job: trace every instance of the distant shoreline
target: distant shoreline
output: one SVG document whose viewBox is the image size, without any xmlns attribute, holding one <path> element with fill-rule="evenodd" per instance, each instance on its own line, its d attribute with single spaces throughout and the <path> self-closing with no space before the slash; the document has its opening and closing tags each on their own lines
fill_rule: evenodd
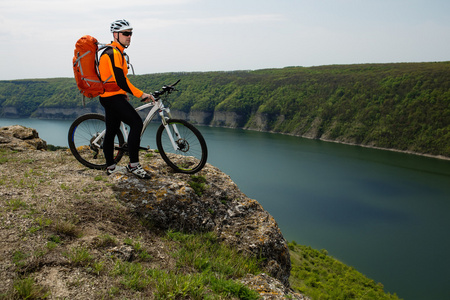
<svg viewBox="0 0 450 300">
<path fill-rule="evenodd" d="M 386 148 L 357 144 L 342 142 L 330 140 L 320 139 L 322 141 L 331 142 L 348 145 L 354 146 L 358 146 L 371 149 L 382 150 L 396 152 L 414 155 L 443 160 L 447 160 L 450 161 L 450 157 L 448 157 L 440 155 L 433 155 L 420 153 L 406 150 L 402 150 Z"/>
<path fill-rule="evenodd" d="M 387 148 L 373 146 L 344 142 L 333 140 L 319 138 L 321 139 L 312 138 L 308 136 L 297 135 L 288 133 L 284 133 L 271 131 L 260 131 L 261 132 L 265 132 L 274 134 L 278 134 L 292 136 L 309 139 L 312 140 L 318 140 L 326 142 L 330 142 L 352 146 L 357 146 L 372 149 L 388 151 L 401 153 L 406 154 L 421 156 L 430 158 L 443 160 L 450 161 L 450 157 L 448 157 L 440 155 L 434 155 L 421 153 L 412 151 Z M 252 131 L 257 131 L 259 130 L 240 128 L 242 129 Z M 210 126 L 213 127 L 219 127 L 221 126 Z M 228 128 L 226 127 L 221 127 L 223 128 Z"/>
<path fill-rule="evenodd" d="M 297 135 L 289 133 L 286 133 L 271 131 L 258 130 L 249 128 L 240 128 L 223 126 L 201 125 L 204 126 L 222 128 L 239 129 L 257 132 L 263 132 L 267 133 L 284 135 L 291 136 L 313 140 L 317 140 L 352 146 L 357 146 L 372 149 L 387 151 L 396 152 L 400 153 L 413 155 L 442 160 L 450 161 L 450 157 L 448 157 L 441 155 L 434 155 L 421 153 L 412 151 L 395 149 L 391 148 L 387 148 L 358 144 L 351 143 L 339 141 L 328 139 L 319 138 L 319 139 L 308 136 L 302 135 Z M 35 118 L 18 117 L 16 118 L 4 117 L 0 117 L 0 118 L 5 119 L 11 119 L 11 120 L 24 118 L 25 119 L 46 120 L 50 121 L 55 120 L 66 121 L 72 119 L 57 119 Z"/>
</svg>

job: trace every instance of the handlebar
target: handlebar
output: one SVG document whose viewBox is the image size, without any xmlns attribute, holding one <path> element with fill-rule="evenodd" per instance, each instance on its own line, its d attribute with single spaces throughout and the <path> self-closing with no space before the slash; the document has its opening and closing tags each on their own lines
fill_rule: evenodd
<svg viewBox="0 0 450 300">
<path fill-rule="evenodd" d="M 169 94 L 174 91 L 176 90 L 175 87 L 181 80 L 182 79 L 178 79 L 176 82 L 170 85 L 165 85 L 158 91 L 156 91 L 153 93 L 150 94 L 155 98 L 155 101 L 158 101 L 161 96 L 165 94 Z M 147 100 L 148 98 L 149 97 L 140 100 L 143 102 Z"/>
</svg>

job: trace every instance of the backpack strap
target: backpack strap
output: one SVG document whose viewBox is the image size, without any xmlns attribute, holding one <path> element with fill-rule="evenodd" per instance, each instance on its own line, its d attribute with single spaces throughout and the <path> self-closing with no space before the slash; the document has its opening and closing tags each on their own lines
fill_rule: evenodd
<svg viewBox="0 0 450 300">
<path fill-rule="evenodd" d="M 134 69 L 132 64 L 130 63 L 130 59 L 128 55 L 129 54 L 123 53 L 123 55 L 125 59 L 127 62 L 128 69 L 130 69 L 130 66 L 133 74 L 134 76 L 135 74 Z"/>
<path fill-rule="evenodd" d="M 127 53 L 123 52 L 122 52 L 116 47 L 113 46 L 109 44 L 97 44 L 100 45 L 98 52 L 107 48 L 111 48 L 115 49 L 120 53 L 121 53 L 122 57 L 126 60 L 128 68 L 129 70 L 131 66 L 132 74 L 135 75 L 134 68 L 132 64 L 130 63 L 130 59 Z M 98 61 L 96 61 L 96 65 L 98 66 Z M 109 78 L 108 79 L 109 81 Z"/>
</svg>

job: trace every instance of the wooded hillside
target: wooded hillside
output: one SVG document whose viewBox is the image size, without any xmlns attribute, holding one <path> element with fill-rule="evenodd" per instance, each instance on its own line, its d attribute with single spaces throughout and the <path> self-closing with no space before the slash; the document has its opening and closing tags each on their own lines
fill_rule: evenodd
<svg viewBox="0 0 450 300">
<path fill-rule="evenodd" d="M 433 63 L 368 64 L 354 65 L 339 65 L 312 67 L 294 67 L 249 71 L 151 74 L 130 77 L 136 86 L 148 92 L 180 79 L 179 92 L 173 95 L 171 106 L 172 110 L 211 112 L 234 112 L 240 116 L 236 127 L 285 133 L 329 140 L 450 157 L 450 62 Z M 6 108 L 15 107 L 19 117 L 33 117 L 33 113 L 40 107 L 53 107 L 76 108 L 81 106 L 81 97 L 72 78 L 56 78 L 43 80 L 0 81 L 0 108 L 3 116 Z M 94 100 L 87 103 L 90 108 L 99 104 Z"/>
</svg>

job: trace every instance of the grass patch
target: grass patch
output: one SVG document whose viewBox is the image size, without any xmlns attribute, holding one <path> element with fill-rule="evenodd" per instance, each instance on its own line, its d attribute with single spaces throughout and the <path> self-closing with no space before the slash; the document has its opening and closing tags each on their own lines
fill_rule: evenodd
<svg viewBox="0 0 450 300">
<path fill-rule="evenodd" d="M 79 237 L 81 236 L 81 232 L 80 231 L 74 223 L 69 221 L 63 221 L 65 220 L 61 221 L 57 221 L 54 226 L 54 231 L 55 229 L 56 233 L 65 235 L 71 237 Z"/>
<path fill-rule="evenodd" d="M 219 274 L 210 272 L 194 273 L 188 273 L 184 274 L 172 271 L 168 271 L 156 269 L 146 269 L 139 263 L 117 261 L 111 273 L 112 276 L 120 276 L 120 284 L 126 289 L 143 292 L 146 290 L 151 290 L 156 299 L 203 299 L 208 298 L 210 299 L 227 297 L 227 298 L 250 299 L 259 299 L 259 294 L 249 289 L 244 285 L 231 279 L 225 279 Z"/>
<path fill-rule="evenodd" d="M 101 175 L 98 175 L 94 177 L 94 181 L 102 181 L 106 182 L 109 180 Z"/>
<path fill-rule="evenodd" d="M 3 164 L 9 162 L 10 159 L 8 153 L 9 153 L 8 151 L 4 149 L 0 149 L 0 164 Z"/>
<path fill-rule="evenodd" d="M 213 233 L 195 234 L 187 234 L 170 231 L 166 233 L 166 239 L 173 249 L 173 255 L 176 260 L 176 267 L 167 270 L 163 269 L 147 268 L 144 262 L 136 261 L 131 262 L 116 260 L 114 267 L 110 270 L 110 276 L 117 277 L 122 289 L 140 292 L 144 296 L 149 290 L 156 299 L 221 299 L 225 298 L 252 299 L 259 299 L 259 294 L 235 280 L 250 273 L 256 274 L 260 272 L 257 260 L 238 253 L 237 251 L 218 242 L 217 238 Z M 139 241 L 128 239 L 124 243 L 131 246 L 135 251 L 142 253 L 143 249 Z"/>
<path fill-rule="evenodd" d="M 78 266 L 82 266 L 89 265 L 90 262 L 93 261 L 93 258 L 89 251 L 86 247 L 75 247 L 66 252 L 62 254 L 67 257 L 73 265 Z"/>
<path fill-rule="evenodd" d="M 10 210 L 15 211 L 21 209 L 25 209 L 28 207 L 27 203 L 20 199 L 11 199 L 11 200 L 6 202 L 7 206 Z"/>
<path fill-rule="evenodd" d="M 14 295 L 10 298 L 15 299 L 46 299 L 50 296 L 50 292 L 45 289 L 45 288 L 40 286 L 36 284 L 32 278 L 22 278 L 24 279 L 19 279 L 14 282 Z"/>
<path fill-rule="evenodd" d="M 18 250 L 13 253 L 12 260 L 15 265 L 20 268 L 26 265 L 26 261 L 30 255 L 19 250 Z"/>
<path fill-rule="evenodd" d="M 239 253 L 234 249 L 218 242 L 215 233 L 187 234 L 169 231 L 166 236 L 172 240 L 178 242 L 177 251 L 173 252 L 173 256 L 177 259 L 177 266 L 179 269 L 192 268 L 200 272 L 213 272 L 221 274 L 228 278 L 239 278 L 244 276 L 249 273 L 256 274 L 260 272 L 259 263 L 257 259 L 249 257 L 241 253 Z"/>
<path fill-rule="evenodd" d="M 142 246 L 141 242 L 139 241 L 134 241 L 131 239 L 127 238 L 126 240 L 125 238 L 124 244 L 128 245 L 133 247 L 134 251 L 137 253 L 137 257 L 142 261 L 148 261 L 152 259 L 152 257 Z"/>
<path fill-rule="evenodd" d="M 95 239 L 95 246 L 99 248 L 109 247 L 116 246 L 118 243 L 117 239 L 114 237 L 108 234 L 103 234 L 105 235 L 101 235 Z"/>
<path fill-rule="evenodd" d="M 199 175 L 191 175 L 191 180 L 187 182 L 198 196 L 202 196 L 203 192 L 207 189 L 206 180 L 205 176 Z"/>
<path fill-rule="evenodd" d="M 93 274 L 98 275 L 99 275 L 104 272 L 106 264 L 105 261 L 94 261 L 88 266 L 87 271 Z"/>
<path fill-rule="evenodd" d="M 308 246 L 299 245 L 292 241 L 289 246 L 291 256 L 292 266 L 290 281 L 292 288 L 308 296 L 313 299 L 334 300 L 355 299 L 369 299 L 390 300 L 399 299 L 396 294 L 385 293 L 383 285 L 368 278 L 353 268 L 348 266 L 329 256 L 326 250 L 315 250 Z"/>
</svg>

